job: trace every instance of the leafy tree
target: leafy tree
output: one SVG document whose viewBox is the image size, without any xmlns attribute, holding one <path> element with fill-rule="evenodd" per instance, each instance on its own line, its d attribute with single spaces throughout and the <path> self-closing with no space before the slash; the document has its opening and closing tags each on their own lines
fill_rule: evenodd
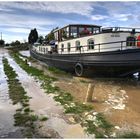
<svg viewBox="0 0 140 140">
<path fill-rule="evenodd" d="M 21 44 L 20 41 L 16 40 L 16 41 L 11 43 L 11 46 L 19 46 Z"/>
<path fill-rule="evenodd" d="M 0 46 L 4 46 L 5 42 L 4 40 L 0 40 Z"/>
<path fill-rule="evenodd" d="M 54 36 L 54 32 L 53 34 L 54 30 L 58 29 L 58 27 L 57 27 L 55 28 L 47 35 L 45 37 L 46 42 L 49 43 L 50 41 L 55 39 Z"/>
<path fill-rule="evenodd" d="M 38 38 L 38 42 L 41 44 L 42 44 L 44 40 L 43 36 L 39 36 Z"/>
<path fill-rule="evenodd" d="M 30 44 L 31 44 L 35 43 L 38 39 L 38 33 L 35 27 L 34 29 L 30 31 L 28 38 L 29 45 Z"/>
<path fill-rule="evenodd" d="M 45 36 L 45 39 L 48 44 L 51 40 L 54 40 L 54 34 L 55 33 L 51 32 L 49 34 Z"/>
</svg>

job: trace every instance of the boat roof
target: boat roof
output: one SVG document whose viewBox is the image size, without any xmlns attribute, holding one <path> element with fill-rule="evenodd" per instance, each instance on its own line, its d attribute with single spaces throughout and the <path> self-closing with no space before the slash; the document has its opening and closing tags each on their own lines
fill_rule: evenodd
<svg viewBox="0 0 140 140">
<path fill-rule="evenodd" d="M 61 29 L 65 28 L 69 26 L 82 26 L 95 27 L 101 27 L 103 26 L 92 24 L 69 24 L 67 25 L 66 25 L 53 31 L 54 32 L 55 32 Z"/>
</svg>

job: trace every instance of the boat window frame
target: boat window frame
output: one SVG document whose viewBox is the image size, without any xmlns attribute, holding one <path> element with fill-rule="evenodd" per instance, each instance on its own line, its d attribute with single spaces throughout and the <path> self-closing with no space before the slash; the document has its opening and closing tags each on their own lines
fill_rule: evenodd
<svg viewBox="0 0 140 140">
<path fill-rule="evenodd" d="M 80 51 L 81 49 L 80 44 L 82 43 L 78 40 L 75 41 L 76 51 Z M 77 42 L 79 42 L 79 45 L 77 45 Z"/>
<path fill-rule="evenodd" d="M 95 39 L 91 38 L 87 40 L 87 44 L 88 50 L 94 50 L 95 48 L 95 47 L 94 43 L 95 45 L 94 40 Z M 93 44 L 90 44 L 88 43 L 91 41 L 93 41 Z M 92 45 L 94 46 L 92 47 L 91 45 Z"/>
<path fill-rule="evenodd" d="M 69 41 L 67 44 L 67 49 L 69 53 L 71 50 L 71 43 Z"/>
<path fill-rule="evenodd" d="M 64 43 L 62 43 L 61 46 L 61 52 L 64 52 Z"/>
<path fill-rule="evenodd" d="M 136 37 L 134 36 L 128 36 L 126 39 L 126 46 L 136 46 Z M 128 40 L 130 39 L 134 38 L 133 39 L 135 40 Z"/>
</svg>

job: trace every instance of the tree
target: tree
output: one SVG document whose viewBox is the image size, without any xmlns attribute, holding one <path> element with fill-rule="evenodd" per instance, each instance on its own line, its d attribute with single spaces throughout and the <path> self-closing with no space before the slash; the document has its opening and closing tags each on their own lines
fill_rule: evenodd
<svg viewBox="0 0 140 140">
<path fill-rule="evenodd" d="M 5 42 L 5 41 L 1 39 L 0 42 L 0 46 L 4 46 Z"/>
<path fill-rule="evenodd" d="M 48 44 L 51 40 L 54 40 L 54 33 L 51 31 L 47 36 L 46 34 L 45 39 Z"/>
<path fill-rule="evenodd" d="M 30 31 L 28 38 L 29 45 L 30 44 L 31 44 L 35 43 L 38 39 L 38 33 L 35 27 L 34 29 Z"/>
<path fill-rule="evenodd" d="M 39 36 L 38 38 L 38 42 L 41 44 L 42 44 L 44 40 L 43 36 Z"/>
<path fill-rule="evenodd" d="M 47 35 L 45 37 L 46 42 L 48 43 L 52 40 L 55 40 L 54 33 L 53 34 L 54 30 L 58 29 L 58 27 L 55 27 L 57 28 L 52 29 L 50 33 Z"/>
<path fill-rule="evenodd" d="M 21 44 L 20 41 L 16 40 L 16 41 L 11 43 L 11 46 L 19 46 Z"/>
</svg>

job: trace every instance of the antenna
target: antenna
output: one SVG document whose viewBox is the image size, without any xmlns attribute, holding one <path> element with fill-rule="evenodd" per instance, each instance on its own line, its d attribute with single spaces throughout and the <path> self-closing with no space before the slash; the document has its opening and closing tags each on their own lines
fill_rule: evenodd
<svg viewBox="0 0 140 140">
<path fill-rule="evenodd" d="M 2 39 L 2 31 L 1 33 L 1 41 Z"/>
</svg>

